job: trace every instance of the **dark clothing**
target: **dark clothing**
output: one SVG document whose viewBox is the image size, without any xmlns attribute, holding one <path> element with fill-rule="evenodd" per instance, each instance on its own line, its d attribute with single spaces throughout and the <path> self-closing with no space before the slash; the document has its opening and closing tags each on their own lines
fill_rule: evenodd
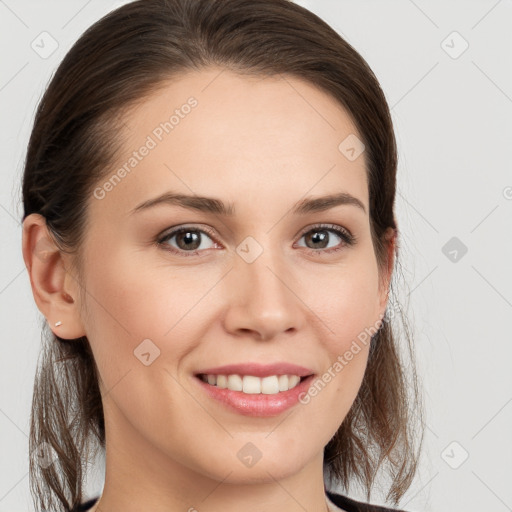
<svg viewBox="0 0 512 512">
<path fill-rule="evenodd" d="M 356 501 L 342 495 L 333 493 L 326 491 L 328 498 L 336 505 L 347 512 L 406 512 L 404 511 L 399 511 L 396 509 L 391 509 L 379 506 L 371 505 Z M 95 504 L 99 497 L 97 497 L 82 504 L 72 512 L 86 512 Z"/>
<path fill-rule="evenodd" d="M 85 512 L 91 508 L 98 500 L 99 496 L 96 498 L 94 498 L 87 501 L 83 503 L 71 511 L 69 512 Z"/>
<path fill-rule="evenodd" d="M 339 494 L 332 493 L 326 490 L 326 493 L 329 499 L 336 505 L 347 512 L 406 512 L 396 509 L 392 509 L 380 506 L 372 505 L 368 504 L 358 501 L 353 500 L 349 498 Z"/>
</svg>

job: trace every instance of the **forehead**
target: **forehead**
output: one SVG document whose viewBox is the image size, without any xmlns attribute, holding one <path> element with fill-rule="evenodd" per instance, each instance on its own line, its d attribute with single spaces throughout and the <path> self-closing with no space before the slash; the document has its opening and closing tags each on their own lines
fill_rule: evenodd
<svg viewBox="0 0 512 512">
<path fill-rule="evenodd" d="M 126 213 L 135 203 L 161 193 L 167 189 L 184 193 L 220 197 L 234 203 L 272 198 L 281 203 L 286 202 L 288 197 L 296 201 L 307 195 L 318 195 L 346 191 L 358 197 L 366 206 L 368 202 L 364 152 L 356 159 L 347 158 L 345 141 L 353 137 L 362 138 L 346 110 L 332 97 L 308 82 L 288 75 L 278 75 L 269 77 L 241 75 L 222 68 L 209 68 L 204 70 L 189 72 L 169 80 L 123 116 L 124 128 L 118 133 L 122 140 L 122 151 L 103 183 L 117 173 L 123 176 L 109 190 L 104 207 L 110 206 Z"/>
</svg>

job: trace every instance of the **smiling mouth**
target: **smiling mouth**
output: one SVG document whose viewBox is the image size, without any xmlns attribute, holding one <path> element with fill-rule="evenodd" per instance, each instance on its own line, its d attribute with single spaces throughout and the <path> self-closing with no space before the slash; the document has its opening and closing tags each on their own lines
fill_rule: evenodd
<svg viewBox="0 0 512 512">
<path fill-rule="evenodd" d="M 301 376 L 291 374 L 283 375 L 272 375 L 264 377 L 259 377 L 250 375 L 230 374 L 221 374 L 217 375 L 213 374 L 197 374 L 196 377 L 214 387 L 241 392 L 245 394 L 265 394 L 270 395 L 288 391 L 294 388 L 306 379 L 313 375 Z"/>
</svg>

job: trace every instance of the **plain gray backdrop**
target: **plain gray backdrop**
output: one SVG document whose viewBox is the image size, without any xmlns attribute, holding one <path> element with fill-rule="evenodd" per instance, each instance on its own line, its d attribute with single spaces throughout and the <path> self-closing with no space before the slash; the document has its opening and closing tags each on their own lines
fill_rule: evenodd
<svg viewBox="0 0 512 512">
<path fill-rule="evenodd" d="M 425 393 L 427 429 L 419 473 L 400 506 L 409 511 L 512 511 L 512 344 L 509 323 L 512 318 L 512 171 L 510 155 L 512 136 L 512 2 L 506 0 L 474 1 L 383 1 L 314 0 L 298 2 L 322 17 L 366 59 L 380 81 L 391 108 L 399 150 L 398 188 L 396 210 L 401 236 L 400 258 L 408 286 L 402 295 L 407 301 L 418 361 L 418 370 Z M 2 327 L 2 356 L 0 360 L 0 512 L 33 511 L 28 484 L 28 432 L 33 380 L 40 343 L 40 319 L 21 254 L 21 174 L 35 109 L 48 81 L 69 48 L 86 28 L 114 7 L 126 3 L 95 0 L 28 1 L 0 0 L 0 37 L 2 52 L 0 83 L 1 176 L 0 201 L 1 257 L 0 278 L 0 319 Z M 88 495 L 95 496 L 101 492 L 103 472 L 100 465 L 88 478 Z M 352 497 L 364 497 L 356 488 Z M 376 493 L 373 502 L 383 502 Z"/>
</svg>

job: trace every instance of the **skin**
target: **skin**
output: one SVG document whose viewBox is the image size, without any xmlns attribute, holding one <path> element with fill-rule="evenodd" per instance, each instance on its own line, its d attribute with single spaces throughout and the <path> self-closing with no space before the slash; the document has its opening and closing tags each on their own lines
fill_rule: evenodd
<svg viewBox="0 0 512 512">
<path fill-rule="evenodd" d="M 36 303 L 58 335 L 69 340 L 86 334 L 99 369 L 107 436 L 105 488 L 95 511 L 139 511 L 266 512 L 326 510 L 322 465 L 324 447 L 336 432 L 357 395 L 366 367 L 369 346 L 361 344 L 361 350 L 307 405 L 299 403 L 276 417 L 247 417 L 231 411 L 209 398 L 195 381 L 194 372 L 206 367 L 248 361 L 265 362 L 286 361 L 306 366 L 320 377 L 366 328 L 376 325 L 384 313 L 393 262 L 394 238 L 390 239 L 387 270 L 379 274 L 370 234 L 365 154 L 350 162 L 337 147 L 350 133 L 360 136 L 346 111 L 330 96 L 306 82 L 292 77 L 249 77 L 214 68 L 180 75 L 124 116 L 123 149 L 108 179 L 171 113 L 193 95 L 199 103 L 154 149 L 101 200 L 91 196 L 88 203 L 89 225 L 85 240 L 83 278 L 81 284 L 71 270 L 72 259 L 52 245 L 43 217 L 32 214 L 23 223 L 23 253 Z M 237 213 L 231 218 L 165 204 L 133 215 L 129 212 L 139 204 L 168 190 L 217 198 L 234 205 Z M 345 191 L 362 201 L 367 212 L 352 205 L 342 205 L 320 212 L 292 216 L 291 209 L 299 200 Z M 175 236 L 159 247 L 155 242 L 160 233 L 184 224 L 212 228 L 215 238 L 203 233 L 197 255 Z M 306 235 L 309 227 L 319 223 L 335 224 L 350 231 L 358 240 L 350 247 L 335 233 L 328 230 L 329 243 L 317 246 Z M 250 235 L 264 250 L 254 262 L 248 264 L 235 250 Z M 145 338 L 159 348 L 161 354 L 147 367 L 133 353 Z M 242 464 L 236 454 L 249 441 L 258 448 L 262 458 L 250 468 Z M 338 252 L 325 252 L 334 247 L 342 247 Z M 181 251 L 174 255 L 164 247 Z"/>
</svg>

